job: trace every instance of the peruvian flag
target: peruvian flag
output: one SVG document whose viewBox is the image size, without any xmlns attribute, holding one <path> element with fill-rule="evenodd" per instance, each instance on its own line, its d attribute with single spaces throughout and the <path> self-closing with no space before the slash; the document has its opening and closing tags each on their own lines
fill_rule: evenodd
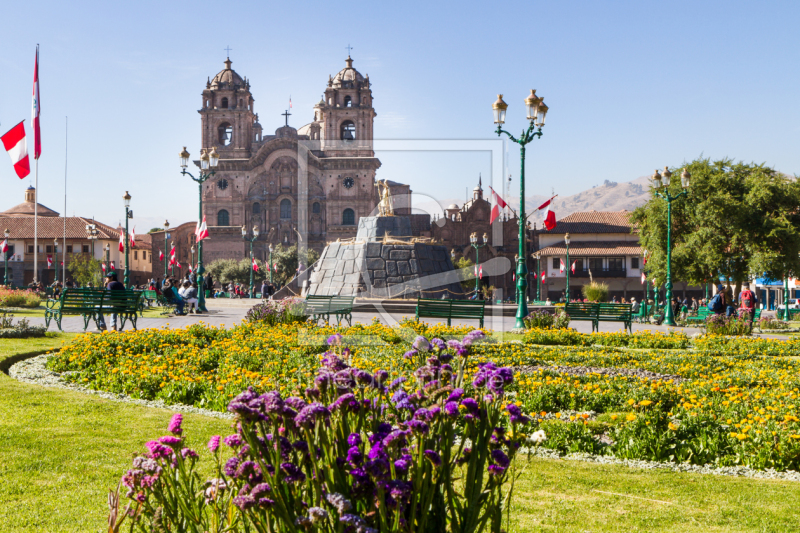
<svg viewBox="0 0 800 533">
<path fill-rule="evenodd" d="M 479 271 L 479 279 L 482 279 L 482 265 L 480 265 L 479 269 L 478 273 Z"/>
<path fill-rule="evenodd" d="M 188 273 L 193 273 L 193 269 L 191 263 L 188 268 Z"/>
<path fill-rule="evenodd" d="M 563 273 L 565 270 L 565 265 L 563 259 L 560 259 L 560 273 Z"/>
<path fill-rule="evenodd" d="M 556 219 L 555 214 L 550 207 L 552 200 L 557 196 L 553 196 L 537 208 L 537 211 L 542 209 L 547 208 L 544 218 L 544 225 L 548 231 L 553 229 L 556 225 Z"/>
<path fill-rule="evenodd" d="M 541 276 L 541 282 L 543 285 L 546 281 L 546 272 L 544 271 L 542 271 Z"/>
<path fill-rule="evenodd" d="M 477 278 L 478 274 L 478 267 L 476 264 L 474 267 L 474 274 Z"/>
<path fill-rule="evenodd" d="M 271 268 L 269 263 L 268 262 L 264 264 L 267 272 L 271 272 Z"/>
<path fill-rule="evenodd" d="M 159 261 L 163 261 L 164 260 L 164 256 L 163 251 L 159 249 Z"/>
<path fill-rule="evenodd" d="M 646 275 L 643 271 L 641 274 L 641 283 L 644 285 L 646 282 Z"/>
<path fill-rule="evenodd" d="M 647 259 L 648 251 L 646 250 L 644 250 L 643 257 L 643 264 L 646 265 L 647 263 Z"/>
<path fill-rule="evenodd" d="M 181 269 L 182 268 L 179 262 L 177 261 L 176 260 L 175 266 L 179 269 Z"/>
<path fill-rule="evenodd" d="M 571 270 L 572 274 L 575 274 L 576 262 L 577 261 L 573 261 L 572 265 L 571 266 Z"/>
<path fill-rule="evenodd" d="M 124 252 L 125 248 L 124 243 L 124 234 L 121 230 L 120 233 L 119 244 L 118 248 L 119 252 Z"/>
<path fill-rule="evenodd" d="M 4 255 L 8 250 L 8 243 L 7 239 L 4 239 L 0 245 L 0 253 L 1 251 Z M 4 258 L 5 260 L 5 255 Z"/>
<path fill-rule="evenodd" d="M 101 264 L 101 268 L 103 272 L 106 272 L 106 263 L 104 262 L 102 263 Z"/>
<path fill-rule="evenodd" d="M 52 267 L 53 259 L 51 255 L 48 255 L 47 258 L 47 266 L 48 268 Z"/>
<path fill-rule="evenodd" d="M 30 174 L 30 165 L 27 150 L 26 136 L 23 122 L 20 122 L 1 137 L 0 138 L 12 161 L 15 171 L 20 179 L 24 178 Z"/>
<path fill-rule="evenodd" d="M 208 229 L 206 223 L 206 216 L 204 215 L 201 223 L 198 222 L 195 233 L 196 237 L 196 241 L 199 242 L 204 239 L 208 238 L 209 234 Z"/>
<path fill-rule="evenodd" d="M 39 87 L 38 64 L 38 46 L 37 44 L 34 75 L 32 101 L 32 122 L 34 141 L 34 159 L 38 160 L 41 154 L 41 141 L 40 118 L 40 102 Z"/>
<path fill-rule="evenodd" d="M 174 243 L 173 243 L 170 253 L 170 259 L 169 263 L 170 265 L 174 265 L 176 264 L 176 260 L 175 253 L 176 255 Z"/>
<path fill-rule="evenodd" d="M 253 258 L 252 263 L 252 267 L 255 272 L 258 272 L 259 268 L 257 262 L 255 258 Z"/>
<path fill-rule="evenodd" d="M 492 198 L 492 205 L 490 217 L 490 225 L 499 217 L 500 212 L 500 208 L 506 208 L 507 206 L 506 202 L 489 186 L 491 192 Z"/>
<path fill-rule="evenodd" d="M 131 248 L 134 248 L 135 246 L 135 225 L 134 227 L 131 231 L 130 238 L 130 244 Z"/>
<path fill-rule="evenodd" d="M 115 272 L 115 265 L 114 261 L 111 261 L 110 264 L 110 271 Z"/>
</svg>

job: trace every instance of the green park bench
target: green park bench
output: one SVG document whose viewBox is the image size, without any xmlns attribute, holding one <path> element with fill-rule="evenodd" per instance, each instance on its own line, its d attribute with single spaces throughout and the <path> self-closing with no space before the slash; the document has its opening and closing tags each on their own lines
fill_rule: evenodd
<svg viewBox="0 0 800 533">
<path fill-rule="evenodd" d="M 338 326 L 344 319 L 352 326 L 352 313 L 355 297 L 350 296 L 324 295 L 308 295 L 305 300 L 305 311 L 316 323 L 321 319 L 329 323 L 331 315 L 335 316 Z"/>
<path fill-rule="evenodd" d="M 485 300 L 473 300 L 433 299 L 418 298 L 415 317 L 418 322 L 420 318 L 447 318 L 447 326 L 451 326 L 451 321 L 453 318 L 464 319 L 474 319 L 479 320 L 480 327 L 484 328 Z"/>
<path fill-rule="evenodd" d="M 597 320 L 594 324 L 595 328 L 599 330 L 599 322 L 623 322 L 624 326 L 632 333 L 632 304 L 597 303 Z"/>
<path fill-rule="evenodd" d="M 89 321 L 94 320 L 99 329 L 99 314 L 117 313 L 120 323 L 120 329 L 124 329 L 126 321 L 130 320 L 135 330 L 140 301 L 143 295 L 141 291 L 130 290 L 116 291 L 101 289 L 65 289 L 58 299 L 50 299 L 46 302 L 45 319 L 47 329 L 51 320 L 55 320 L 59 329 L 62 329 L 61 322 L 64 315 L 82 315 L 84 322 L 84 332 L 88 327 Z"/>
<path fill-rule="evenodd" d="M 795 320 L 797 315 L 800 314 L 800 309 L 795 309 L 789 308 L 789 320 Z M 776 310 L 778 320 L 783 320 L 785 313 L 785 307 L 781 307 Z"/>
<path fill-rule="evenodd" d="M 689 315 L 686 317 L 687 323 L 697 322 L 701 322 L 701 325 L 705 323 L 706 319 L 714 314 L 714 313 L 707 308 L 707 305 L 698 309 L 697 315 Z"/>
<path fill-rule="evenodd" d="M 544 301 L 533 300 L 530 305 L 535 306 L 545 306 L 547 305 L 546 301 Z"/>
<path fill-rule="evenodd" d="M 596 309 L 595 304 L 589 303 L 565 303 L 565 312 L 569 317 L 571 321 L 591 321 L 593 325 L 593 330 L 594 332 L 596 321 Z"/>
</svg>

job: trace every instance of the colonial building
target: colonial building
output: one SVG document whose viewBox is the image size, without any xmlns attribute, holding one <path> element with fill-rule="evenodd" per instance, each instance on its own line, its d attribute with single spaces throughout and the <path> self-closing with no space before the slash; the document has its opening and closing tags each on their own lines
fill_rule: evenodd
<svg viewBox="0 0 800 533">
<path fill-rule="evenodd" d="M 259 227 L 260 235 L 254 247 L 254 255 L 264 259 L 268 243 L 290 245 L 301 242 L 320 251 L 327 242 L 355 236 L 359 218 L 373 213 L 378 202 L 376 172 L 381 164 L 373 152 L 373 127 L 375 112 L 370 80 L 354 68 L 352 59 L 348 57 L 344 68 L 328 80 L 321 100 L 314 107 L 311 122 L 299 128 L 289 125 L 289 112 L 284 114 L 284 123 L 271 134 L 265 134 L 256 112 L 250 82 L 232 69 L 230 59 L 225 60 L 225 68 L 208 81 L 201 97 L 201 146 L 209 150 L 215 146 L 220 158 L 216 174 L 203 187 L 203 207 L 210 231 L 210 237 L 204 244 L 204 262 L 222 258 L 243 258 L 247 247 L 241 237 L 240 227 Z M 411 194 L 407 184 L 390 183 L 391 194 L 402 197 Z"/>
<path fill-rule="evenodd" d="M 11 285 L 17 287 L 28 285 L 34 280 L 34 270 L 38 272 L 38 280 L 49 285 L 55 280 L 55 268 L 59 267 L 59 280 L 63 281 L 61 262 L 66 260 L 67 276 L 70 279 L 69 264 L 78 254 L 86 254 L 102 261 L 106 261 L 106 253 L 119 273 L 121 282 L 125 262 L 123 253 L 118 249 L 120 230 L 92 219 L 83 217 L 60 217 L 59 213 L 38 203 L 38 223 L 34 224 L 34 205 L 36 201 L 36 191 L 32 186 L 25 191 L 24 202 L 0 213 L 0 232 L 9 231 L 8 269 Z M 143 284 L 150 277 L 151 265 L 150 236 L 142 235 L 137 238 L 136 246 L 129 252 L 130 280 L 132 284 Z M 35 226 L 38 226 L 38 263 L 34 265 L 34 244 Z M 91 238 L 87 226 L 94 224 L 97 233 L 95 239 Z M 3 279 L 5 265 L 0 264 L 0 284 Z M 66 229 L 66 247 L 63 239 Z"/>
</svg>

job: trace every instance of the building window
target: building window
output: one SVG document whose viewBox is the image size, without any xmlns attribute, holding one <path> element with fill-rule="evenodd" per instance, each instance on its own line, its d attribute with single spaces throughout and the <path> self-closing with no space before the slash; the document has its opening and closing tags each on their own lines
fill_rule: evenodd
<svg viewBox="0 0 800 533">
<path fill-rule="evenodd" d="M 552 260 L 552 269 L 560 269 L 560 258 L 558 257 L 553 257 Z"/>
<path fill-rule="evenodd" d="M 581 272 L 585 271 L 584 263 L 584 259 L 580 258 L 581 259 L 576 259 L 573 261 L 575 265 L 575 272 Z M 570 267 L 571 269 L 571 264 Z"/>
<path fill-rule="evenodd" d="M 53 251 L 53 246 L 51 245 L 46 245 L 46 253 L 52 253 Z"/>
<path fill-rule="evenodd" d="M 228 99 L 227 97 L 223 97 L 221 101 L 221 108 L 226 109 L 228 108 Z"/>
<path fill-rule="evenodd" d="M 346 96 L 344 99 L 344 107 L 352 107 L 352 99 L 350 96 Z"/>
<path fill-rule="evenodd" d="M 352 141 L 356 139 L 356 131 L 355 126 L 353 122 L 348 120 L 341 124 L 341 140 L 346 141 Z"/>
<path fill-rule="evenodd" d="M 608 271 L 621 271 L 625 269 L 624 258 L 618 257 L 608 258 Z"/>
<path fill-rule="evenodd" d="M 71 253 L 73 252 L 73 248 L 72 245 L 67 245 L 67 253 Z"/>
<path fill-rule="evenodd" d="M 138 251 L 134 251 L 134 255 L 133 259 L 136 260 L 138 260 Z"/>
<path fill-rule="evenodd" d="M 231 144 L 233 131 L 232 126 L 228 123 L 223 123 L 218 126 L 218 142 L 224 146 L 228 146 Z"/>
<path fill-rule="evenodd" d="M 221 210 L 218 212 L 217 221 L 217 225 L 220 226 L 229 226 L 230 223 L 229 218 L 229 214 L 227 210 Z"/>
<path fill-rule="evenodd" d="M 13 245 L 8 245 L 8 248 L 6 253 L 9 260 L 13 259 L 14 253 L 15 253 Z M 11 272 L 8 273 L 11 274 Z"/>
<path fill-rule="evenodd" d="M 142 253 L 142 259 L 145 260 L 147 259 L 147 253 L 148 252 L 144 251 Z"/>
<path fill-rule="evenodd" d="M 639 267 L 639 259 L 638 257 L 634 257 L 632 258 L 631 259 L 631 269 L 638 269 Z"/>
<path fill-rule="evenodd" d="M 594 272 L 598 272 L 603 271 L 603 258 L 588 258 L 589 265 L 589 269 Z"/>
<path fill-rule="evenodd" d="M 342 218 L 342 225 L 355 225 L 355 213 L 353 209 L 348 208 L 343 211 Z"/>
<path fill-rule="evenodd" d="M 319 214 L 321 211 L 321 207 L 319 203 L 318 202 L 314 202 L 312 206 L 312 213 L 317 214 Z"/>
<path fill-rule="evenodd" d="M 291 201 L 287 199 L 283 199 L 280 203 L 280 219 L 292 219 L 292 208 Z"/>
<path fill-rule="evenodd" d="M 256 215 L 260 214 L 261 210 L 261 208 L 260 203 L 257 202 L 253 204 L 252 208 L 252 212 L 255 216 Z"/>
<path fill-rule="evenodd" d="M 34 252 L 34 246 L 32 245 L 28 245 L 28 252 L 26 253 L 33 254 Z"/>
<path fill-rule="evenodd" d="M 82 245 L 82 253 L 90 253 L 90 246 L 88 245 Z"/>
</svg>

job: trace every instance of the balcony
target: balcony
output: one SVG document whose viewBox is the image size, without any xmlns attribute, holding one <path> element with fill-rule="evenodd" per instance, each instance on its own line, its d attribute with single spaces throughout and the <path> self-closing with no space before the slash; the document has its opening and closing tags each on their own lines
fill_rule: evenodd
<svg viewBox="0 0 800 533">
<path fill-rule="evenodd" d="M 623 278 L 627 277 L 627 270 L 623 269 L 616 269 L 612 270 L 592 270 L 592 278 Z M 571 272 L 571 278 L 589 278 L 589 270 L 577 270 L 573 275 Z"/>
</svg>

